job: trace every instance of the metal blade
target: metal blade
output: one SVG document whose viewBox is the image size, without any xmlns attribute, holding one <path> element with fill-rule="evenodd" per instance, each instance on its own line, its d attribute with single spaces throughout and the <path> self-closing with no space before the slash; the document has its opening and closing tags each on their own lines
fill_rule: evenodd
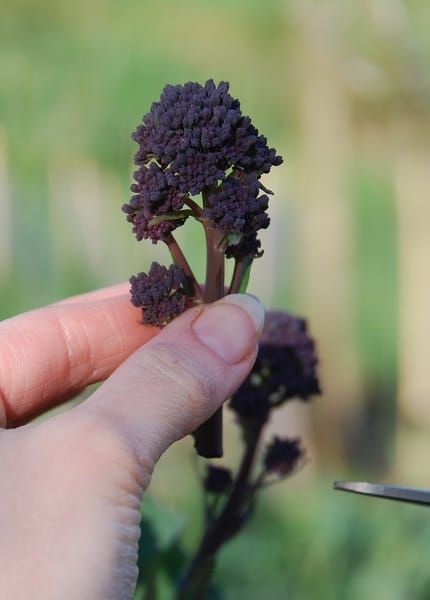
<svg viewBox="0 0 430 600">
<path fill-rule="evenodd" d="M 378 483 L 356 482 L 346 482 L 338 481 L 334 483 L 334 489 L 338 490 L 384 498 L 404 502 L 425 505 L 430 505 L 430 490 Z"/>
</svg>

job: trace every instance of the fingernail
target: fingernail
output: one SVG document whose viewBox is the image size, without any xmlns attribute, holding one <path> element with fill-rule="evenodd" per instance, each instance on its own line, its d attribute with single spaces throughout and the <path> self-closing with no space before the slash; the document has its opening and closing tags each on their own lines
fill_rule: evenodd
<svg viewBox="0 0 430 600">
<path fill-rule="evenodd" d="M 199 340 L 229 364 L 235 364 L 241 361 L 254 350 L 264 324 L 264 306 L 256 297 L 248 294 L 232 294 L 221 299 L 213 304 L 206 306 L 192 325 L 194 333 Z"/>
</svg>

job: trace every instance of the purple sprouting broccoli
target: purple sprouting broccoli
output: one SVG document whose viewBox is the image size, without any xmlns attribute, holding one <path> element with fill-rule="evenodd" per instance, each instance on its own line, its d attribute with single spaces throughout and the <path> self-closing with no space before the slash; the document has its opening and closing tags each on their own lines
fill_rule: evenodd
<svg viewBox="0 0 430 600">
<path fill-rule="evenodd" d="M 317 373 L 318 361 L 314 339 L 309 334 L 305 320 L 282 311 L 268 311 L 259 346 L 257 358 L 251 372 L 243 384 L 233 395 L 229 403 L 229 408 L 234 412 L 241 431 L 245 445 L 252 454 L 256 452 L 261 434 L 273 411 L 288 401 L 295 399 L 309 401 L 313 396 L 322 394 Z M 275 437 L 266 450 L 261 480 L 269 473 L 284 475 L 291 473 L 304 456 L 299 440 Z"/>
<path fill-rule="evenodd" d="M 308 334 L 306 320 L 282 311 L 271 311 L 267 313 L 265 326 L 260 341 L 258 355 L 250 375 L 232 397 L 229 405 L 246 429 L 247 425 L 260 427 L 268 419 L 271 409 L 279 406 L 289 399 L 298 398 L 307 401 L 313 396 L 321 393 L 316 371 L 317 359 L 314 341 Z"/>
<path fill-rule="evenodd" d="M 203 86 L 198 83 L 189 82 L 184 85 L 166 85 L 158 102 L 154 102 L 149 113 L 143 116 L 143 122 L 134 133 L 132 137 L 139 145 L 139 149 L 135 156 L 135 164 L 145 166 L 155 160 L 166 176 L 169 186 L 185 196 L 198 194 L 207 188 L 225 181 L 228 170 L 232 169 L 237 173 L 253 173 L 258 177 L 270 171 L 271 167 L 283 162 L 274 149 L 268 148 L 266 138 L 260 135 L 247 116 L 242 116 L 239 100 L 235 99 L 228 93 L 229 84 L 222 81 L 217 87 L 212 79 Z"/>
<path fill-rule="evenodd" d="M 141 273 L 130 279 L 133 305 L 142 308 L 143 322 L 162 327 L 191 304 L 215 301 L 226 294 L 245 291 L 252 261 L 262 253 L 258 232 L 270 225 L 267 211 L 270 192 L 260 182 L 261 176 L 283 161 L 253 125 L 250 118 L 242 114 L 239 100 L 230 96 L 228 83 L 209 80 L 203 85 L 191 81 L 183 85 L 166 85 L 158 102 L 154 102 L 131 137 L 140 145 L 134 159 L 138 168 L 135 172 L 131 200 L 122 207 L 138 240 L 151 239 L 154 244 L 161 241 L 167 244 L 175 264 L 174 271 L 153 263 L 148 275 Z M 204 287 L 201 288 L 173 234 L 176 228 L 183 225 L 190 218 L 194 218 L 203 226 L 206 242 L 207 267 Z M 222 456 L 221 415 L 219 411 L 210 421 L 195 432 L 196 449 L 203 457 Z M 224 258 L 235 260 L 231 282 L 224 281 Z"/>
</svg>

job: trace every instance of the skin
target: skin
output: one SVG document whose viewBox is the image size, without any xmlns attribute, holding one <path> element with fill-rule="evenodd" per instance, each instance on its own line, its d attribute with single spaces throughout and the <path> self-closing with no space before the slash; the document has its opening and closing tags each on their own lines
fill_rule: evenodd
<svg viewBox="0 0 430 600">
<path fill-rule="evenodd" d="M 135 586 L 140 504 L 157 460 L 168 447 L 203 423 L 240 384 L 249 372 L 255 359 L 264 311 L 256 299 L 241 295 L 229 296 L 214 304 L 190 309 L 161 331 L 139 324 L 140 312 L 129 303 L 127 283 L 75 297 L 0 322 L 0 576 L 2 597 L 17 600 L 87 600 L 132 599 Z M 106 381 L 82 404 L 46 419 L 30 423 L 32 418 L 72 396 L 87 385 L 100 380 Z"/>
</svg>

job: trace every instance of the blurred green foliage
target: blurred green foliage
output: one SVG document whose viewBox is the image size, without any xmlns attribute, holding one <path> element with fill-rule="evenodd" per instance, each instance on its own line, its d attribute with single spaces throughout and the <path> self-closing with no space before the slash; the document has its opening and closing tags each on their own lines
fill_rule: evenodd
<svg viewBox="0 0 430 600">
<path fill-rule="evenodd" d="M 393 502 L 333 493 L 330 480 L 320 479 L 317 485 L 287 494 L 269 492 L 262 500 L 254 517 L 242 533 L 225 547 L 219 556 L 214 583 L 214 597 L 222 599 L 273 600 L 284 599 L 295 600 L 361 600 L 368 597 L 376 597 L 386 600 L 428 600 L 430 588 L 430 577 L 425 558 L 430 542 L 427 509 Z M 144 512 L 150 515 L 159 530 L 161 548 L 155 553 L 154 536 L 150 536 L 145 525 L 142 546 L 147 552 L 141 558 L 144 568 L 135 600 L 145 599 L 145 589 L 156 596 L 146 596 L 167 600 L 173 597 L 173 587 L 187 558 L 186 550 L 192 552 L 193 545 L 178 546 L 177 530 L 184 526 L 183 517 L 168 510 L 166 520 L 166 508 L 148 497 L 146 501 L 151 507 Z M 196 521 L 190 518 L 185 527 L 195 529 Z M 190 501 L 194 507 L 188 514 L 198 514 L 198 505 Z M 165 547 L 165 540 L 169 540 L 169 546 Z"/>
<path fill-rule="evenodd" d="M 168 255 L 163 249 L 136 243 L 119 208 L 129 195 L 134 147 L 130 134 L 165 84 L 210 78 L 230 81 L 232 94 L 241 99 L 243 109 L 286 159 L 283 175 L 267 184 L 274 189 L 272 229 L 264 238 L 265 255 L 256 267 L 250 290 L 260 294 L 268 305 L 307 314 L 320 343 L 324 396 L 310 410 L 303 433 L 312 447 L 313 471 L 288 494 L 288 483 L 265 499 L 250 528 L 227 547 L 221 557 L 217 579 L 224 584 L 226 598 L 354 600 L 370 597 L 392 600 L 429 599 L 430 585 L 425 559 L 430 537 L 427 510 L 341 496 L 330 491 L 330 479 L 352 476 L 409 477 L 424 475 L 422 445 L 400 460 L 394 451 L 406 428 L 415 427 L 398 396 L 398 379 L 407 377 L 401 352 L 405 339 L 419 355 L 420 346 L 399 317 L 406 299 L 430 296 L 425 272 L 405 272 L 415 249 L 416 234 L 400 235 L 410 221 L 424 226 L 421 240 L 430 239 L 430 220 L 420 213 L 414 181 L 401 169 L 418 155 L 426 158 L 430 118 L 430 3 L 422 1 L 380 0 L 372 2 L 297 0 L 171 1 L 103 0 L 67 2 L 48 0 L 2 0 L 0 24 L 0 319 L 77 292 L 120 281 Z M 169 502 L 179 505 L 186 494 L 195 505 L 183 503 L 184 513 L 196 515 L 199 495 L 189 472 Z M 199 268 L 199 232 L 195 230 L 181 240 Z M 198 524 L 189 522 L 186 546 L 195 542 Z M 410 311 L 409 319 L 429 319 L 427 314 Z M 291 418 L 289 428 L 299 430 L 303 420 Z M 174 476 L 161 466 L 160 482 Z M 419 427 L 429 422 L 427 413 L 418 416 Z M 409 378 L 427 380 L 425 371 Z M 181 453 L 175 466 L 182 473 Z"/>
</svg>

